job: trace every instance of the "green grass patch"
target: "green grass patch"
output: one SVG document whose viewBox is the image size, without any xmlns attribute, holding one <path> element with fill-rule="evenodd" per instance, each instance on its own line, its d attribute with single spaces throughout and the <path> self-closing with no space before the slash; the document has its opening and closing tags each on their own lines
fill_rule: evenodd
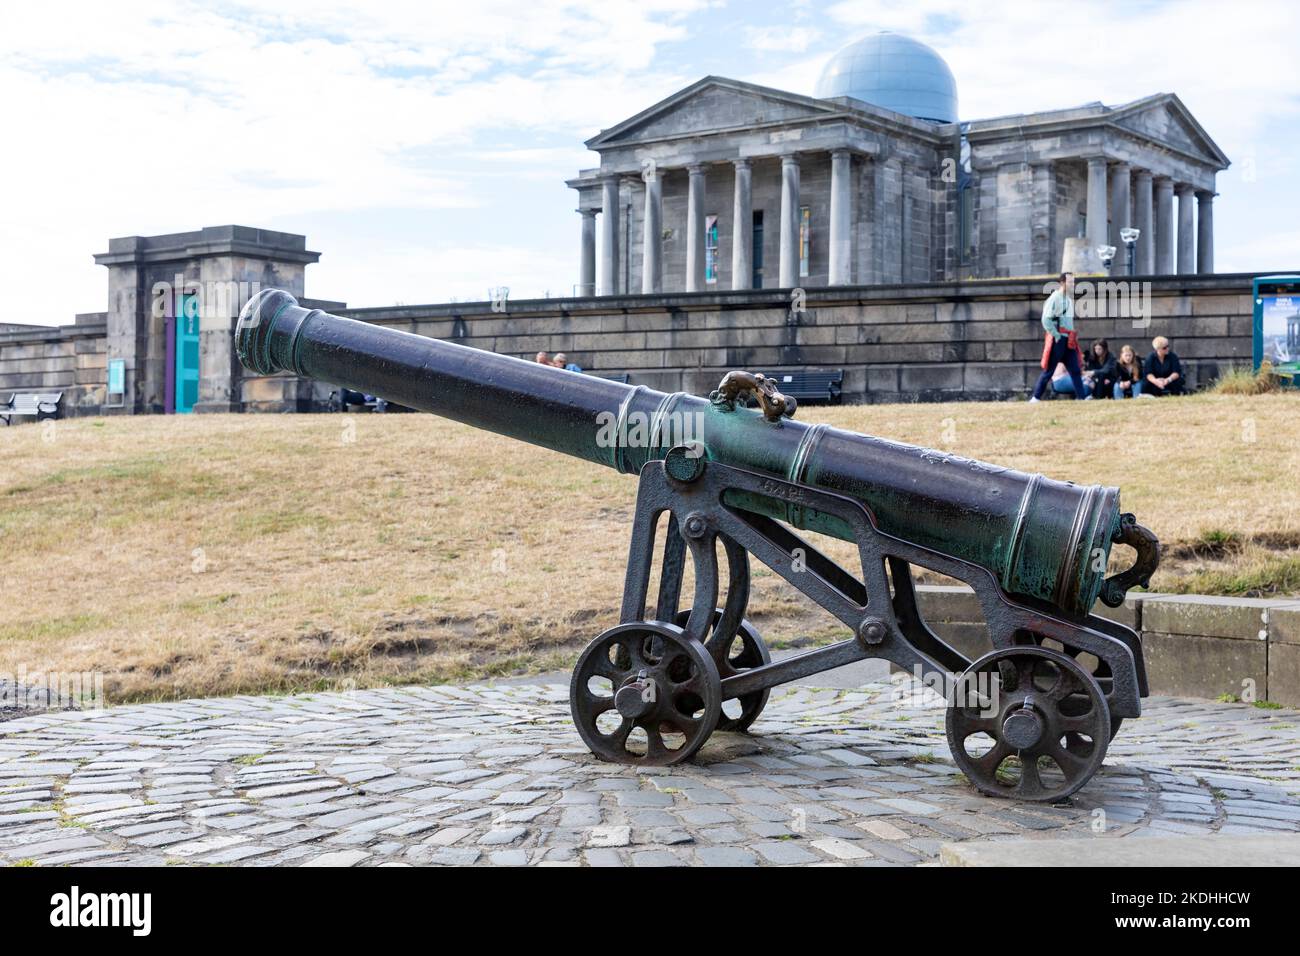
<svg viewBox="0 0 1300 956">
<path fill-rule="evenodd" d="M 1198 534 L 1197 539 L 1198 544 L 1210 549 L 1221 552 L 1240 549 L 1244 541 L 1243 537 L 1239 532 L 1217 528 L 1202 529 Z"/>
<path fill-rule="evenodd" d="M 1243 567 L 1221 570 L 1203 570 L 1167 581 L 1163 589 L 1169 593 L 1219 595 L 1246 597 L 1269 597 L 1300 592 L 1300 557 L 1294 556 L 1262 558 Z"/>
<path fill-rule="evenodd" d="M 55 640 L 102 628 L 110 623 L 108 618 L 103 615 L 84 613 L 31 620 L 0 626 L 0 642 L 26 640 Z"/>
</svg>

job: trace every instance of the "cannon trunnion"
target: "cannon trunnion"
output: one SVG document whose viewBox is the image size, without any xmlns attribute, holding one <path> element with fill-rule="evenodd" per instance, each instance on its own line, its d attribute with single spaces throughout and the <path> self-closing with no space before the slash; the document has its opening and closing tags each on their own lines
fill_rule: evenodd
<svg viewBox="0 0 1300 956">
<path fill-rule="evenodd" d="M 640 476 L 620 623 L 591 642 L 574 667 L 569 699 L 578 733 L 598 757 L 623 763 L 665 765 L 687 760 L 717 730 L 744 731 L 760 716 L 772 687 L 866 658 L 881 658 L 919 677 L 947 697 L 946 729 L 955 762 L 984 793 L 1045 801 L 1065 798 L 1089 781 L 1124 718 L 1137 717 L 1147 686 L 1140 641 L 1132 630 L 1088 612 L 1097 599 L 1116 607 L 1129 587 L 1147 582 L 1160 557 L 1156 538 L 1119 510 L 1117 489 L 1075 485 L 793 419 L 794 405 L 763 375 L 730 372 L 709 399 L 624 385 L 301 308 L 286 292 L 263 291 L 241 313 L 235 346 L 246 368 L 264 375 L 283 370 L 385 398 Z M 774 661 L 760 633 L 747 620 L 751 556 L 836 618 L 848 631 L 844 641 Z M 970 585 L 987 621 L 987 653 L 973 660 L 931 631 L 920 612 L 912 577 L 915 565 Z M 858 558 L 846 568 L 798 532 L 814 531 L 853 542 Z M 1130 570 L 1104 577 L 1114 542 L 1134 546 L 1138 558 Z M 681 594 L 689 554 L 695 591 L 684 607 Z M 721 598 L 719 548 L 726 558 L 726 596 Z M 661 569 L 652 607 L 650 583 L 656 557 Z"/>
</svg>

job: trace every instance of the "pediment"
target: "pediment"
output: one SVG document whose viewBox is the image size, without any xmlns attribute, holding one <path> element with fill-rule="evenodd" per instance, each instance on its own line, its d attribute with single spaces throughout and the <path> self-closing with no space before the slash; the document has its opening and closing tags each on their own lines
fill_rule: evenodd
<svg viewBox="0 0 1300 956">
<path fill-rule="evenodd" d="M 707 77 L 607 130 L 586 142 L 588 148 L 595 149 L 630 143 L 639 143 L 717 130 L 812 119 L 839 112 L 839 107 L 813 98 L 717 77 Z"/>
<path fill-rule="evenodd" d="M 1116 125 L 1182 152 L 1199 157 L 1208 163 L 1224 168 L 1229 164 L 1229 160 L 1176 96 L 1166 94 L 1114 109 L 1113 121 Z"/>
</svg>

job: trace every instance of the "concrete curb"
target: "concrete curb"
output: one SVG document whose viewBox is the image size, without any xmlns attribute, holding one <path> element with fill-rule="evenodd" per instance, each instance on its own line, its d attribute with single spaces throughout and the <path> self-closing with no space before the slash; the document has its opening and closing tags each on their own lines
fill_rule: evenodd
<svg viewBox="0 0 1300 956">
<path fill-rule="evenodd" d="M 1228 694 L 1247 701 L 1264 701 L 1300 707 L 1300 597 L 1265 599 L 1147 593 L 1130 594 L 1122 608 L 1111 609 L 1098 605 L 1093 612 L 1138 630 L 1143 640 L 1152 694 L 1212 698 Z M 980 652 L 988 643 L 978 603 L 967 587 L 920 585 L 918 591 L 922 612 L 936 633 L 964 653 Z"/>
<path fill-rule="evenodd" d="M 1037 867 L 1041 866 L 1098 867 L 1228 867 L 1237 866 L 1291 867 L 1300 865 L 1300 835 L 1218 835 L 1198 836 L 1071 839 L 1066 840 L 1022 839 L 978 843 L 946 844 L 940 848 L 940 864 L 951 867 Z"/>
</svg>

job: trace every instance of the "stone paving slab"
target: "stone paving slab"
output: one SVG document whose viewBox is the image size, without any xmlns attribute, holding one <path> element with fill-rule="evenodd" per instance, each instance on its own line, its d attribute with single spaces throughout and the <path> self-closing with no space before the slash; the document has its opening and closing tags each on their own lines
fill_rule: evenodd
<svg viewBox="0 0 1300 956">
<path fill-rule="evenodd" d="M 779 688 L 750 735 L 716 735 L 691 764 L 643 769 L 600 763 L 588 753 L 570 724 L 566 685 L 537 684 L 413 687 L 296 696 L 207 699 L 26 716 L 0 725 L 0 863 L 48 865 L 538 865 L 583 866 L 760 865 L 936 865 L 942 848 L 1024 840 L 1087 843 L 1101 854 L 1118 839 L 1300 834 L 1300 713 L 1197 700 L 1151 698 L 1142 719 L 1126 721 L 1099 775 L 1067 803 L 1046 806 L 983 797 L 953 767 L 943 735 L 943 703 L 900 676 L 856 689 Z"/>
</svg>

